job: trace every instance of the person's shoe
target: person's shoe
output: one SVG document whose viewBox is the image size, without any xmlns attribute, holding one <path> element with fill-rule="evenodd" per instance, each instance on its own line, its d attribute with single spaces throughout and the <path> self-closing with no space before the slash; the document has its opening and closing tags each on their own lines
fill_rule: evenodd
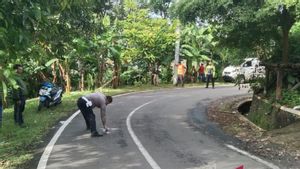
<svg viewBox="0 0 300 169">
<path fill-rule="evenodd" d="M 103 135 L 104 134 L 100 134 L 97 132 L 93 132 L 91 135 L 91 137 L 102 137 Z"/>
</svg>

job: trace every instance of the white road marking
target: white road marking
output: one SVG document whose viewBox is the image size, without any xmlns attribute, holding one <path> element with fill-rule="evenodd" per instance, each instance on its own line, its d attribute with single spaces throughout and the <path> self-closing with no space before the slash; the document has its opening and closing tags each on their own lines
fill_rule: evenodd
<svg viewBox="0 0 300 169">
<path fill-rule="evenodd" d="M 38 164 L 37 169 L 46 169 L 47 162 L 54 146 L 59 137 L 64 130 L 65 128 L 72 120 L 74 118 L 81 112 L 79 110 L 75 112 L 72 116 L 67 119 L 59 129 L 51 140 L 46 147 L 40 159 Z"/>
<path fill-rule="evenodd" d="M 154 101 L 150 101 L 138 107 L 131 112 L 128 116 L 126 120 L 127 128 L 134 142 L 137 146 L 140 151 L 143 155 L 152 168 L 153 169 L 161 169 L 160 167 L 154 160 L 142 144 L 135 134 L 132 128 L 131 123 L 131 118 L 136 111 L 145 106 L 153 102 Z"/>
<path fill-rule="evenodd" d="M 263 164 L 271 168 L 272 169 L 280 169 L 279 167 L 273 164 L 261 159 L 260 158 L 250 154 L 247 152 L 239 149 L 231 145 L 225 144 L 226 146 L 227 147 L 235 151 L 248 157 L 253 159 L 254 160 Z"/>
</svg>

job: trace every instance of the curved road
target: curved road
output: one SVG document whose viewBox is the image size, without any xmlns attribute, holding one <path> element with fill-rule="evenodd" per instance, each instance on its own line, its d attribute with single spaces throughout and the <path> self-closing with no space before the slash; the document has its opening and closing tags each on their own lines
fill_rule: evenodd
<svg viewBox="0 0 300 169">
<path fill-rule="evenodd" d="M 278 168 L 267 162 L 244 154 L 247 152 L 239 152 L 229 145 L 235 145 L 239 142 L 223 134 L 214 123 L 209 122 L 206 117 L 206 107 L 211 101 L 221 97 L 244 94 L 248 92 L 245 90 L 238 90 L 232 87 L 219 87 L 214 89 L 196 88 L 182 88 L 124 95 L 115 98 L 112 104 L 108 106 L 107 112 L 108 126 L 112 128 L 111 133 L 103 137 L 95 138 L 91 138 L 89 131 L 85 131 L 85 126 L 83 118 L 81 114 L 75 117 L 62 133 L 55 144 L 48 159 L 46 167 L 48 169 L 159 169 L 234 169 L 243 164 L 245 169 L 259 169 Z M 100 120 L 99 113 L 97 113 L 97 126 L 100 131 Z M 97 112 L 100 110 L 93 110 Z"/>
</svg>

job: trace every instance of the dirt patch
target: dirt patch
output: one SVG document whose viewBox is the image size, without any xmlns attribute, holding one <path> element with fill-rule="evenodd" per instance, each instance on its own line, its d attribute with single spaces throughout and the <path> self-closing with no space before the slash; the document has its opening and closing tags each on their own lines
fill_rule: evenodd
<svg viewBox="0 0 300 169">
<path fill-rule="evenodd" d="M 219 124 L 226 133 L 231 135 L 241 140 L 244 144 L 240 148 L 259 156 L 269 160 L 275 163 L 283 168 L 290 169 L 300 169 L 300 123 L 299 121 L 293 124 L 283 128 L 275 130 L 270 131 L 266 131 L 258 127 L 251 122 L 244 116 L 239 113 L 237 109 L 237 105 L 243 101 L 251 99 L 251 95 L 245 95 L 241 96 L 228 97 L 220 99 L 216 101 L 212 102 L 208 108 L 208 116 L 210 120 L 215 122 Z"/>
</svg>

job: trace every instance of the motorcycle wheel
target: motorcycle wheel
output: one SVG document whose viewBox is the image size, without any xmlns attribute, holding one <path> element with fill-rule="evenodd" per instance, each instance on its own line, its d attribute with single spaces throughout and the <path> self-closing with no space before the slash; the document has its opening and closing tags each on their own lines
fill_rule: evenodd
<svg viewBox="0 0 300 169">
<path fill-rule="evenodd" d="M 44 104 L 45 106 L 45 107 L 49 108 L 50 106 L 50 101 L 46 100 Z"/>
</svg>

